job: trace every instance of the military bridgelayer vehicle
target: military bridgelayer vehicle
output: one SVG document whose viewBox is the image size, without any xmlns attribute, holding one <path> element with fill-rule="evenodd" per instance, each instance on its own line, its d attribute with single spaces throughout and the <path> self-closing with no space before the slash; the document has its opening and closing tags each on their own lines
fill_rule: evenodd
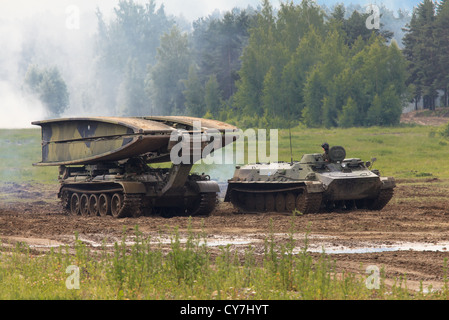
<svg viewBox="0 0 449 320">
<path fill-rule="evenodd" d="M 209 131 L 213 131 L 216 137 L 223 138 L 222 146 L 234 140 L 224 139 L 225 132 L 237 130 L 235 127 L 219 121 L 186 117 L 151 117 L 129 118 L 107 117 L 91 117 L 87 118 L 69 118 L 32 122 L 42 127 L 42 162 L 34 164 L 38 166 L 59 166 L 60 189 L 58 195 L 62 202 L 63 207 L 69 214 L 90 216 L 137 217 L 143 214 L 180 215 L 207 215 L 215 208 L 219 185 L 207 175 L 190 173 L 194 162 L 206 156 L 204 149 L 208 146 L 207 136 Z M 171 168 L 153 168 L 150 164 L 171 162 Z M 189 160 L 173 163 L 172 155 Z"/>
<path fill-rule="evenodd" d="M 395 184 L 394 177 L 381 177 L 378 170 L 371 170 L 373 159 L 366 163 L 357 158 L 346 159 L 346 150 L 342 147 L 332 147 L 327 154 L 305 154 L 299 162 L 285 162 L 266 164 L 251 164 L 243 166 L 237 166 L 233 178 L 229 180 L 225 201 L 230 202 L 244 212 L 286 212 L 291 213 L 296 210 L 303 214 L 323 212 L 339 209 L 357 209 L 380 210 L 389 202 L 393 195 Z"/>
</svg>

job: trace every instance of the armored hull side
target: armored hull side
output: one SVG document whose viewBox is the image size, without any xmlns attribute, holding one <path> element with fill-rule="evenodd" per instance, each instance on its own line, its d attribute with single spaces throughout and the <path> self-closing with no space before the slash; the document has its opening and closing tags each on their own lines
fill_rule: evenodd
<svg viewBox="0 0 449 320">
<path fill-rule="evenodd" d="M 252 164 L 244 166 L 237 166 L 233 178 L 229 180 L 225 201 L 230 202 L 242 212 L 268 212 L 273 211 L 290 213 L 296 210 L 304 214 L 339 209 L 358 209 L 381 210 L 393 197 L 395 182 L 394 177 L 381 177 L 377 170 L 370 170 L 371 164 L 365 163 L 357 158 L 345 159 L 346 153 L 343 147 L 333 147 L 328 161 L 320 154 L 305 154 L 299 162 L 263 164 Z"/>
</svg>

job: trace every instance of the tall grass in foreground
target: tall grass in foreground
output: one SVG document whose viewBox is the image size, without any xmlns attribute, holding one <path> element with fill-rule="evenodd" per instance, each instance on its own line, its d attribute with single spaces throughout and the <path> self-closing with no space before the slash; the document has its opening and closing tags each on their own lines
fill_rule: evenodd
<svg viewBox="0 0 449 320">
<path fill-rule="evenodd" d="M 189 299 L 264 299 L 268 300 L 287 299 L 447 299 L 449 295 L 447 283 L 441 291 L 426 293 L 422 290 L 410 294 L 401 278 L 392 288 L 385 285 L 382 274 L 378 289 L 368 289 L 365 283 L 367 277 L 348 273 L 338 273 L 333 262 L 324 254 L 313 256 L 307 252 L 307 236 L 299 253 L 293 250 L 298 247 L 292 237 L 284 244 L 277 244 L 271 235 L 266 240 L 263 252 L 255 252 L 255 248 L 250 247 L 241 252 L 231 250 L 230 246 L 221 247 L 218 254 L 213 255 L 207 245 L 206 236 L 188 231 L 187 241 L 181 241 L 179 233 L 174 229 L 169 248 L 164 248 L 162 244 L 143 237 L 136 226 L 135 235 L 129 236 L 124 235 L 122 241 L 115 244 L 113 249 L 103 246 L 100 250 L 91 248 L 77 238 L 73 246 L 60 247 L 45 254 L 35 252 L 29 247 L 19 244 L 12 248 L 4 244 L 0 246 L 0 299 Z M 72 275 L 69 266 L 76 266 L 79 271 L 79 289 L 70 289 Z M 133 245 L 126 244 L 132 237 Z"/>
</svg>

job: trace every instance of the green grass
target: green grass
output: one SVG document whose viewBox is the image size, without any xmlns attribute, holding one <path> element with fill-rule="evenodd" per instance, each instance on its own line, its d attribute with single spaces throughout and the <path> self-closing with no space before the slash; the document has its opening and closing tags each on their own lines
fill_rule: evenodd
<svg viewBox="0 0 449 320">
<path fill-rule="evenodd" d="M 423 288 L 417 292 L 412 293 L 406 288 L 405 279 L 401 277 L 391 288 L 385 285 L 382 272 L 378 289 L 367 289 L 365 277 L 347 273 L 337 273 L 334 268 L 335 264 L 324 254 L 313 257 L 307 252 L 307 236 L 302 244 L 303 248 L 298 254 L 292 251 L 298 245 L 292 238 L 284 245 L 276 244 L 271 236 L 266 239 L 264 253 L 256 254 L 253 248 L 249 248 L 239 255 L 228 246 L 220 248 L 220 253 L 216 256 L 211 255 L 206 245 L 205 234 L 189 232 L 187 242 L 182 244 L 175 228 L 172 233 L 170 250 L 164 250 L 161 245 L 150 244 L 150 239 L 143 238 L 137 227 L 132 239 L 136 243 L 131 246 L 124 244 L 128 239 L 125 234 L 122 242 L 116 243 L 113 250 L 104 248 L 93 251 L 78 239 L 72 247 L 61 247 L 46 254 L 38 254 L 23 244 L 19 244 L 12 248 L 5 245 L 0 246 L 0 300 L 17 299 L 129 299 L 220 300 L 253 299 L 273 300 L 302 299 L 307 300 L 326 299 L 330 300 L 403 299 L 447 299 L 449 295 L 447 285 L 440 291 L 427 291 Z M 73 269 L 66 269 L 72 266 L 79 267 L 79 277 L 74 281 Z"/>
<path fill-rule="evenodd" d="M 41 183 L 57 183 L 57 168 L 53 167 L 39 167 L 32 165 L 41 161 L 41 142 L 40 129 L 0 129 L 0 182 L 28 182 L 35 181 Z"/>
</svg>

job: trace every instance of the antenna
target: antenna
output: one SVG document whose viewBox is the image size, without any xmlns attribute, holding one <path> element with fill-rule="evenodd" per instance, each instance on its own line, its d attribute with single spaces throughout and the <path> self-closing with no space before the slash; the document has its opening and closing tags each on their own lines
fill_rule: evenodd
<svg viewBox="0 0 449 320">
<path fill-rule="evenodd" d="M 292 141 L 291 132 L 291 128 L 289 128 L 290 145 L 291 160 L 291 164 L 293 164 L 293 160 L 292 145 Z"/>
</svg>

